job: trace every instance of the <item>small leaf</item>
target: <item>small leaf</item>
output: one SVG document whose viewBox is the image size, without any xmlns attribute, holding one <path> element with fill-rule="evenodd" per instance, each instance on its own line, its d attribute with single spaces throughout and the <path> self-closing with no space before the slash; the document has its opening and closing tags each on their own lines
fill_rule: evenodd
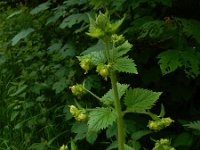
<svg viewBox="0 0 200 150">
<path fill-rule="evenodd" d="M 125 57 L 123 58 L 118 58 L 115 62 L 113 66 L 114 69 L 120 72 L 133 73 L 138 74 L 137 70 L 136 65 L 133 60 Z"/>
<path fill-rule="evenodd" d="M 161 94 L 161 92 L 154 92 L 146 89 L 136 88 L 135 89 L 131 89 L 127 90 L 124 100 L 125 104 L 127 107 L 127 111 L 138 112 L 144 112 L 146 110 L 151 109 L 154 104 L 159 98 L 159 97 Z"/>
<path fill-rule="evenodd" d="M 48 1 L 44 3 L 43 3 L 32 9 L 30 13 L 33 15 L 35 15 L 43 11 L 47 10 L 50 6 L 51 3 Z"/>
<path fill-rule="evenodd" d="M 114 100 L 113 95 L 113 89 L 110 89 L 101 99 L 102 102 L 106 105 L 114 104 L 113 103 Z M 130 85 L 117 83 L 118 92 L 119 96 L 119 99 L 121 99 L 121 98 L 125 93 L 126 89 L 127 90 L 129 86 Z"/>
<path fill-rule="evenodd" d="M 21 31 L 16 35 L 12 38 L 11 43 L 12 41 L 12 46 L 16 45 L 20 40 L 26 38 L 30 33 L 34 31 L 34 29 L 32 28 L 27 28 L 29 29 L 25 29 Z"/>
<path fill-rule="evenodd" d="M 102 129 L 104 129 L 113 124 L 116 120 L 117 116 L 115 111 L 110 109 L 111 108 L 96 108 L 95 110 L 90 112 L 89 116 L 88 127 L 90 132 L 90 130 L 92 131 L 96 131 L 96 132 Z"/>
<path fill-rule="evenodd" d="M 161 104 L 161 110 L 159 116 L 160 117 L 164 117 L 165 113 L 165 109 L 163 104 Z"/>
</svg>

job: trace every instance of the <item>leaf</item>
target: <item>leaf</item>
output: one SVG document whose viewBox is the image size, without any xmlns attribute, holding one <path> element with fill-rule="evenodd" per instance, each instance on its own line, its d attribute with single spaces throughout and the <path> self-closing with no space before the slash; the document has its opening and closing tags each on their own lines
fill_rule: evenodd
<svg viewBox="0 0 200 150">
<path fill-rule="evenodd" d="M 98 136 L 97 132 L 92 131 L 88 131 L 86 136 L 86 140 L 91 144 L 95 144 L 94 143 L 96 140 Z"/>
<path fill-rule="evenodd" d="M 71 57 L 75 56 L 75 50 L 74 46 L 70 43 L 68 43 L 64 45 L 59 51 L 62 57 L 62 58 L 66 58 L 67 56 L 71 56 Z"/>
<path fill-rule="evenodd" d="M 136 141 L 140 139 L 144 136 L 149 134 L 153 132 L 149 130 L 140 130 L 135 132 L 134 132 L 131 137 L 134 141 Z"/>
<path fill-rule="evenodd" d="M 198 43 L 200 43 L 200 31 L 199 27 L 200 25 L 200 21 L 195 20 L 191 19 L 190 20 L 188 19 L 184 19 L 180 18 L 182 19 L 179 18 L 179 19 L 182 23 L 184 32 L 187 36 L 191 36 L 195 38 Z"/>
<path fill-rule="evenodd" d="M 125 41 L 124 43 L 117 47 L 116 48 L 116 52 L 117 50 L 116 55 L 118 55 L 114 58 L 118 58 L 126 54 L 131 50 L 132 46 L 128 41 Z"/>
<path fill-rule="evenodd" d="M 190 136 L 190 134 L 186 132 L 183 132 L 180 134 L 175 138 L 173 143 L 175 144 L 172 144 L 176 147 L 180 146 L 187 147 L 189 148 L 191 145 L 193 141 L 193 138 L 191 134 Z"/>
<path fill-rule="evenodd" d="M 21 112 L 17 111 L 13 111 L 11 114 L 11 119 L 10 120 L 11 122 L 15 120 L 15 119 L 19 114 Z"/>
<path fill-rule="evenodd" d="M 26 38 L 30 33 L 34 31 L 34 29 L 32 28 L 27 28 L 29 29 L 25 29 L 21 31 L 16 35 L 12 38 L 11 43 L 12 41 L 12 46 L 16 45 L 20 40 Z"/>
<path fill-rule="evenodd" d="M 119 58 L 115 61 L 113 66 L 114 70 L 116 70 L 120 72 L 133 73 L 138 74 L 137 70 L 136 65 L 133 60 L 125 57 L 121 58 Z"/>
<path fill-rule="evenodd" d="M 90 132 L 90 130 L 92 131 L 96 131 L 96 132 L 102 129 L 104 129 L 111 125 L 116 121 L 117 115 L 115 111 L 110 109 L 111 108 L 96 108 L 95 110 L 90 112 L 89 114 L 88 127 Z"/>
<path fill-rule="evenodd" d="M 165 113 L 165 109 L 163 104 L 161 104 L 161 110 L 159 116 L 160 117 L 164 117 Z"/>
<path fill-rule="evenodd" d="M 23 85 L 19 87 L 16 92 L 9 95 L 9 96 L 13 97 L 18 95 L 22 93 L 26 90 L 28 86 L 27 85 Z"/>
<path fill-rule="evenodd" d="M 135 149 L 126 144 L 124 146 L 124 150 L 135 150 Z"/>
<path fill-rule="evenodd" d="M 46 2 L 41 4 L 31 10 L 30 13 L 33 15 L 35 15 L 41 12 L 46 10 L 50 7 L 51 3 L 48 1 Z"/>
<path fill-rule="evenodd" d="M 56 91 L 56 95 L 57 94 L 63 91 L 66 87 L 66 79 L 65 78 L 61 78 L 60 80 L 54 83 L 52 89 L 54 89 Z"/>
<path fill-rule="evenodd" d="M 144 112 L 144 111 L 152 108 L 152 107 L 159 98 L 159 97 L 161 94 L 161 92 L 155 92 L 145 89 L 137 88 L 131 89 L 131 88 L 126 92 L 124 100 L 125 104 L 127 107 L 127 111 L 138 112 Z"/>
<path fill-rule="evenodd" d="M 87 133 L 88 128 L 86 123 L 84 122 L 77 122 L 74 124 L 73 125 L 71 129 L 71 132 L 76 133 L 76 135 L 74 139 L 77 140 L 81 140 L 85 138 Z"/>
<path fill-rule="evenodd" d="M 9 19 L 13 17 L 22 13 L 22 10 L 17 10 L 19 11 L 16 11 L 8 16 L 6 19 Z"/>
<path fill-rule="evenodd" d="M 163 52 L 159 54 L 157 58 L 161 59 L 158 62 L 158 63 L 160 66 L 161 70 L 163 74 L 164 75 L 172 72 L 176 70 L 177 68 L 182 66 L 182 65 L 180 61 L 180 52 L 176 50 L 170 50 Z"/>
<path fill-rule="evenodd" d="M 109 105 L 113 104 L 114 100 L 113 95 L 113 89 L 110 89 L 101 99 L 101 100 L 105 105 Z M 123 84 L 117 83 L 117 86 L 119 97 L 120 100 L 123 95 L 124 95 L 126 90 L 128 89 L 129 85 L 125 84 Z"/>
<path fill-rule="evenodd" d="M 73 14 L 69 16 L 63 20 L 59 27 L 62 29 L 66 28 L 66 27 L 70 28 L 74 25 L 79 23 L 83 21 L 86 22 L 88 22 L 88 18 L 86 14 Z"/>
<path fill-rule="evenodd" d="M 200 131 L 200 120 L 196 121 L 195 121 L 188 123 L 190 124 L 188 124 L 183 125 L 191 129 L 198 130 Z"/>
</svg>

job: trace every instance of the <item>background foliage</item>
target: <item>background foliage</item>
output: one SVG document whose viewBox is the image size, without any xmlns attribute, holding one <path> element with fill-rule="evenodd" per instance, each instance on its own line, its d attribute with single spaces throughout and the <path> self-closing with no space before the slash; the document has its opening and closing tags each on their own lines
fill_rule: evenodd
<svg viewBox="0 0 200 150">
<path fill-rule="evenodd" d="M 156 139 L 163 137 L 170 138 L 173 146 L 181 150 L 196 149 L 200 149 L 199 138 L 199 128 L 200 112 L 198 103 L 200 83 L 200 27 L 199 15 L 200 3 L 195 0 L 101 0 L 67 0 L 63 1 L 53 0 L 49 1 L 45 0 L 41 1 L 14 0 L 4 1 L 0 1 L 0 136 L 0 149 L 17 149 L 21 150 L 30 149 L 57 149 L 63 144 L 69 143 L 74 136 L 76 144 L 83 149 L 92 149 L 93 146 L 104 150 L 111 142 L 116 133 L 113 126 L 103 132 L 97 137 L 95 133 L 87 133 L 87 128 L 85 123 L 76 123 L 68 111 L 68 105 L 73 104 L 73 98 L 68 87 L 80 82 L 85 78 L 81 74 L 85 73 L 79 66 L 76 55 L 83 54 L 100 49 L 103 47 L 97 40 L 95 44 L 85 33 L 88 29 L 88 14 L 93 16 L 100 11 L 104 11 L 106 7 L 111 14 L 112 20 L 117 20 L 121 18 L 126 14 L 126 18 L 119 32 L 124 33 L 133 47 L 129 54 L 135 61 L 138 67 L 138 75 L 131 76 L 125 73 L 120 74 L 119 78 L 133 87 L 147 88 L 157 91 L 162 91 L 163 93 L 158 104 L 163 103 L 166 110 L 166 115 L 171 117 L 176 121 L 173 125 L 161 132 L 148 132 L 146 125 L 149 118 L 136 115 L 127 115 L 127 121 L 129 125 L 126 129 L 130 136 L 130 141 L 134 141 L 133 145 L 137 145 L 136 149 L 143 147 L 151 150 L 153 142 L 147 142 L 148 138 Z M 109 87 L 106 86 L 106 82 L 91 72 L 85 80 L 88 88 L 95 91 L 101 96 Z M 98 106 L 98 103 L 94 101 L 92 97 L 88 96 L 84 96 L 83 100 L 79 101 L 82 105 L 89 107 Z M 157 106 L 154 111 L 159 112 L 161 107 Z"/>
</svg>

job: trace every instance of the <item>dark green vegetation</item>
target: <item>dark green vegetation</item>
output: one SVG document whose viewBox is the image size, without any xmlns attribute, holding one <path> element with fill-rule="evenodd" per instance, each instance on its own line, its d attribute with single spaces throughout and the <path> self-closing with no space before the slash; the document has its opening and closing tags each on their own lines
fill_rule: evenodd
<svg viewBox="0 0 200 150">
<path fill-rule="evenodd" d="M 118 32 L 124 35 L 133 46 L 132 50 L 129 52 L 129 56 L 134 59 L 138 69 L 138 75 L 131 75 L 124 73 L 117 75 L 121 82 L 131 84 L 131 87 L 137 87 L 150 89 L 154 91 L 162 91 L 163 93 L 156 105 L 151 111 L 159 115 L 161 103 L 165 106 L 166 115 L 176 121 L 170 126 L 158 132 L 151 132 L 147 127 L 148 122 L 151 118 L 141 115 L 126 114 L 127 129 L 129 145 L 134 145 L 135 149 L 152 149 L 155 140 L 162 138 L 167 138 L 171 140 L 171 145 L 178 150 L 196 150 L 200 149 L 200 120 L 200 107 L 199 103 L 200 75 L 200 5 L 198 1 L 194 0 L 175 1 L 171 0 L 74 0 L 57 1 L 59 0 L 46 1 L 35 0 L 31 2 L 27 0 L 5 0 L 0 2 L 0 149 L 11 150 L 18 150 L 37 149 L 35 150 L 57 149 L 64 144 L 72 145 L 75 144 L 81 150 L 97 149 L 104 150 L 115 140 L 116 132 L 114 126 L 102 131 L 97 138 L 96 134 L 87 133 L 87 127 L 85 122 L 77 122 L 69 112 L 69 105 L 75 105 L 74 100 L 76 97 L 72 95 L 69 87 L 77 83 L 81 83 L 85 79 L 88 88 L 101 96 L 110 88 L 108 82 L 101 77 L 97 75 L 95 71 L 91 71 L 85 76 L 76 56 L 101 49 L 102 45 L 87 35 L 89 24 L 88 14 L 93 17 L 100 11 L 105 12 L 106 7 L 109 11 L 112 21 L 119 20 L 126 14 L 126 18 Z M 99 103 L 91 95 L 85 95 L 77 100 L 82 106 L 90 108 L 99 106 Z"/>
</svg>

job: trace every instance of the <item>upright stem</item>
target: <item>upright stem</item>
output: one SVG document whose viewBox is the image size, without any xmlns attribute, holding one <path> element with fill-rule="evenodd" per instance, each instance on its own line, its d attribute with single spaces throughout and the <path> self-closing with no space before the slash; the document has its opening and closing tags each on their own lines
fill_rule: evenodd
<svg viewBox="0 0 200 150">
<path fill-rule="evenodd" d="M 125 139 L 124 138 L 124 134 L 123 117 L 123 113 L 122 113 L 120 101 L 118 92 L 117 83 L 116 74 L 113 70 L 110 72 L 110 76 L 113 92 L 114 98 L 114 102 L 115 108 L 117 112 L 117 120 L 118 136 L 118 150 L 124 150 Z M 108 62 L 110 62 L 109 49 L 109 40 L 107 39 L 104 41 L 105 45 L 105 51 L 106 57 Z"/>
<path fill-rule="evenodd" d="M 117 120 L 118 136 L 118 149 L 120 150 L 124 150 L 125 139 L 124 138 L 124 132 L 123 119 L 123 115 L 122 113 L 120 101 L 117 87 L 117 83 L 116 76 L 115 72 L 112 71 L 110 76 L 112 85 L 113 91 L 114 96 L 115 108 L 117 112 Z"/>
</svg>

